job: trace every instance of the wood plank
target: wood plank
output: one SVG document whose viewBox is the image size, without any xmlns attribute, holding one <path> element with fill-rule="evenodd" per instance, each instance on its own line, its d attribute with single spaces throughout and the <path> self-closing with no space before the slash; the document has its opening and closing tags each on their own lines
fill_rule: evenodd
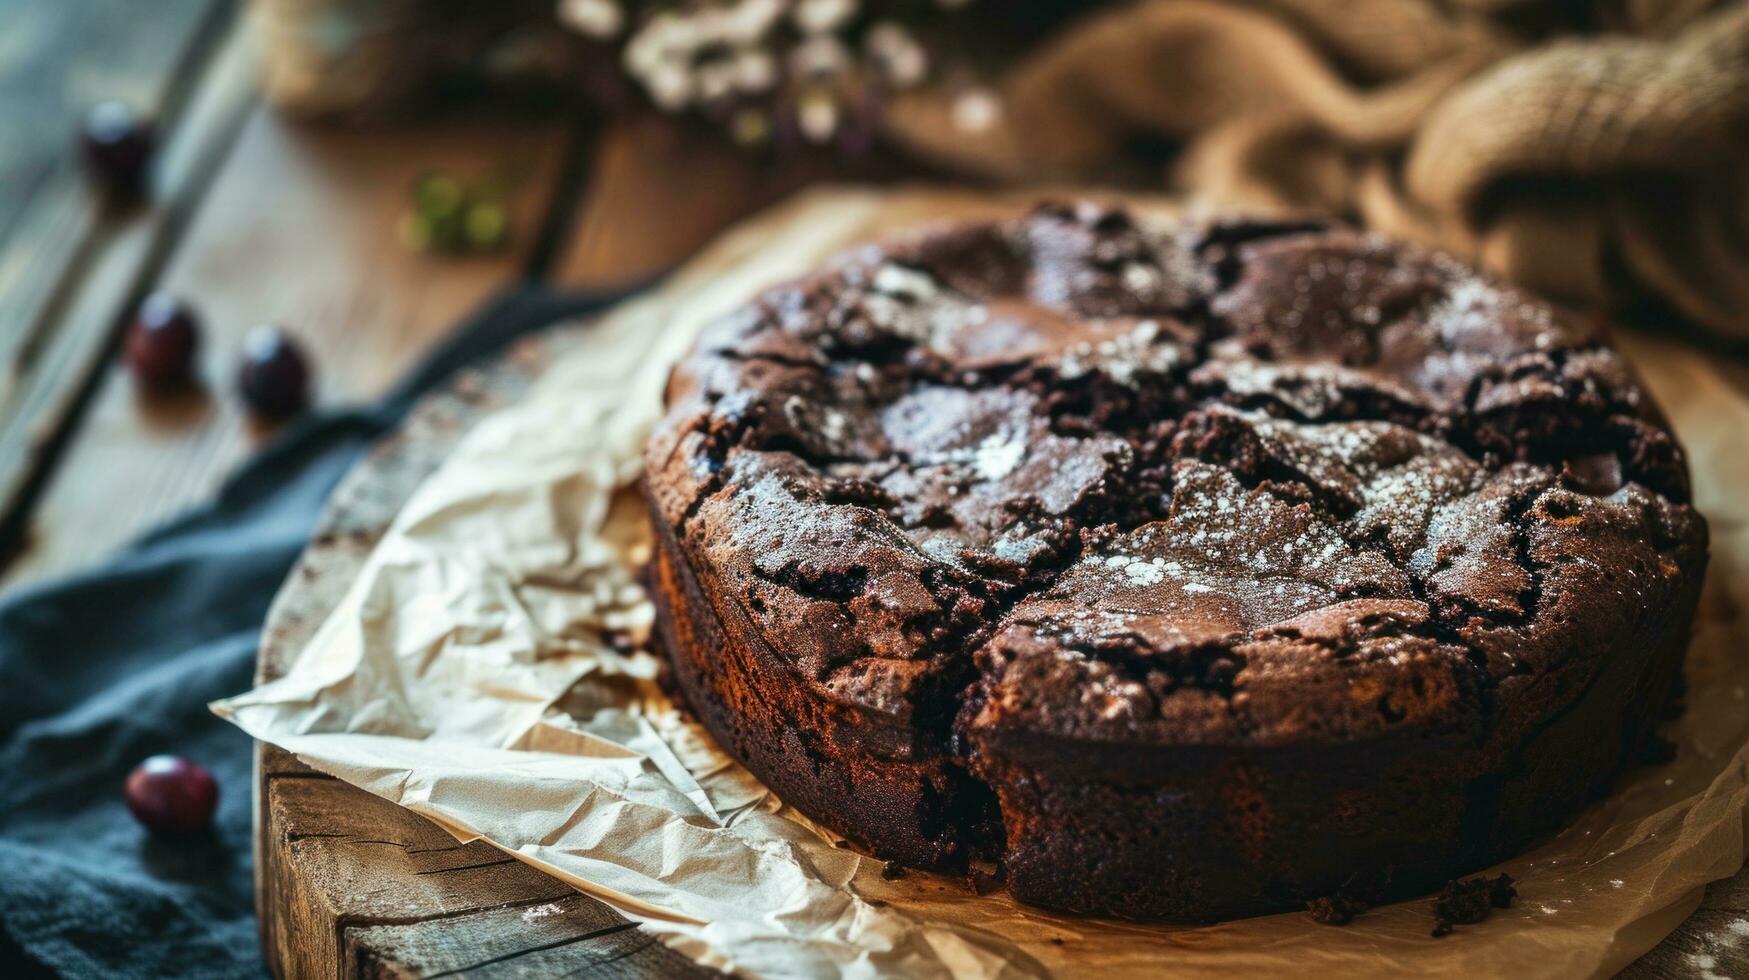
<svg viewBox="0 0 1749 980">
<path fill-rule="evenodd" d="M 1740 871 L 1736 876 L 1710 884 L 1697 911 L 1687 919 L 1668 937 L 1620 973 L 1622 980 L 1688 980 L 1707 976 L 1738 977 L 1749 976 L 1749 871 Z"/>
<path fill-rule="evenodd" d="M 64 305 L 79 298 L 94 266 L 112 279 L 120 266 L 139 266 L 185 214 L 193 175 L 212 148 L 205 134 L 216 127 L 210 102 L 188 98 L 195 78 L 205 75 L 212 54 L 233 31 L 230 3 L 219 0 L 171 0 L 151 6 L 117 0 L 74 0 L 53 4 L 0 0 L 0 113 L 13 133 L 29 135 L 0 143 L 0 547 L 16 528 L 8 520 L 22 505 L 114 330 L 111 320 L 65 315 Z M 104 98 L 123 98 L 157 121 L 171 148 L 159 158 L 148 204 L 125 210 L 108 209 L 88 185 L 75 149 L 76 122 L 84 106 Z"/>
<path fill-rule="evenodd" d="M 255 56 L 242 31 L 233 32 L 225 42 L 200 92 L 193 100 L 159 155 L 157 204 L 113 222 L 91 246 L 79 269 L 80 287 L 42 322 L 40 339 L 25 371 L 15 376 L 11 411 L 0 426 L 0 526 L 0 564 L 13 557 L 34 496 L 75 421 L 80 401 L 89 393 L 115 341 L 119 305 L 129 304 L 156 272 L 187 222 L 199 194 L 228 150 L 254 90 Z"/>
<path fill-rule="evenodd" d="M 1749 917 L 1740 911 L 1722 911 L 1702 909 L 1696 912 L 1666 939 L 1619 974 L 1620 980 L 1696 980 L 1700 978 L 1726 977 L 1735 978 L 1749 975 Z"/>
<path fill-rule="evenodd" d="M 280 778 L 269 780 L 263 808 L 273 835 L 266 850 L 272 864 L 259 870 L 277 881 L 277 948 L 268 950 L 281 975 L 294 977 L 333 975 L 342 960 L 342 935 L 351 924 L 410 923 L 451 917 L 476 910 L 556 901 L 577 894 L 568 886 L 479 842 L 462 846 L 437 827 L 381 799 L 332 779 Z"/>
<path fill-rule="evenodd" d="M 1709 887 L 1700 907 L 1700 911 L 1712 911 L 1733 913 L 1743 918 L 1749 918 L 1749 872 L 1740 872 L 1731 878 L 1715 882 Z M 1749 949 L 1745 949 L 1745 957 L 1749 960 Z"/>
<path fill-rule="evenodd" d="M 365 133 L 300 126 L 259 107 L 250 111 L 237 142 L 156 285 L 184 297 L 200 311 L 206 329 L 200 369 L 208 390 L 173 399 L 141 399 L 120 365 L 107 365 L 79 436 L 40 497 L 25 548 L 0 585 L 13 584 L 86 564 L 149 526 L 203 498 L 267 434 L 254 426 L 231 390 L 234 365 L 244 334 L 258 322 L 280 322 L 301 338 L 314 363 L 316 401 L 329 404 L 372 397 L 383 390 L 469 310 L 516 279 L 548 206 L 566 130 L 563 121 L 475 117 L 443 120 L 387 132 Z M 513 203 L 514 239 L 502 254 L 450 259 L 417 253 L 403 245 L 397 229 L 415 177 L 433 168 L 468 177 L 503 167 L 519 168 L 525 175 Z M 126 474 L 129 493 L 115 494 L 116 481 L 102 474 Z"/>
<path fill-rule="evenodd" d="M 290 859 L 303 867 L 302 880 L 332 908 L 340 909 L 351 922 L 413 922 L 489 907 L 562 898 L 577 894 L 571 887 L 520 862 L 483 842 L 462 844 L 427 820 L 398 820 L 407 813 L 393 804 L 332 779 L 282 778 L 270 781 L 268 807 L 279 830 L 278 840 Z"/>
<path fill-rule="evenodd" d="M 695 965 L 594 900 L 575 893 L 556 900 L 487 910 L 460 917 L 412 923 L 347 928 L 345 958 L 362 977 L 435 978 L 463 974 L 476 978 L 537 978 L 578 975 L 594 978 L 707 977 L 714 974 Z"/>
<path fill-rule="evenodd" d="M 180 73 L 197 52 L 197 38 L 216 16 L 227 15 L 234 4 L 226 0 L 156 0 L 148 5 L 132 0 L 0 0 L 0 114 L 11 132 L 36 138 L 0 140 L 0 237 L 10 257 L 13 247 L 31 244 L 15 233 L 22 216 L 34 208 L 87 202 L 74 152 L 75 121 L 86 106 L 105 99 L 123 99 L 150 116 L 171 108 Z"/>
</svg>

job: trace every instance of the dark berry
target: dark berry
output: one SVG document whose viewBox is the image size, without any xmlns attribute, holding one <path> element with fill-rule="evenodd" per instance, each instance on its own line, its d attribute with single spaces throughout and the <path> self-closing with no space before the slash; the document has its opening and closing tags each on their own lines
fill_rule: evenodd
<svg viewBox="0 0 1749 980">
<path fill-rule="evenodd" d="M 148 166 L 154 143 L 154 129 L 129 106 L 121 102 L 107 101 L 92 106 L 84 117 L 81 135 L 82 150 L 91 172 L 106 190 L 119 197 L 136 197 L 144 191 Z"/>
<path fill-rule="evenodd" d="M 292 338 L 276 326 L 264 325 L 253 329 L 245 339 L 238 382 L 242 397 L 254 412 L 269 419 L 284 419 L 300 412 L 307 406 L 309 374 L 306 359 Z"/>
<path fill-rule="evenodd" d="M 130 773 L 125 784 L 124 797 L 128 808 L 137 821 L 154 834 L 188 834 L 207 829 L 217 804 L 218 788 L 215 780 L 206 768 L 181 757 L 159 755 L 148 758 Z"/>
<path fill-rule="evenodd" d="M 138 382 L 151 390 L 166 391 L 188 386 L 192 382 L 195 356 L 199 346 L 199 324 L 193 311 L 173 296 L 163 293 L 155 293 L 145 298 L 128 330 L 125 342 L 125 358 Z"/>
</svg>

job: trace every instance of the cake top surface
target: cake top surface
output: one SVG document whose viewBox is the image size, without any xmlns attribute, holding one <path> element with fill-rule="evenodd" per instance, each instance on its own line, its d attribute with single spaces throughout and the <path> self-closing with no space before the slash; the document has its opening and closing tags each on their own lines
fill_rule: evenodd
<svg viewBox="0 0 1749 980">
<path fill-rule="evenodd" d="M 1283 744 L 1362 736 L 1400 725 L 1459 733 L 1504 726 L 1575 693 L 1612 642 L 1661 609 L 1704 560 L 1705 525 L 1690 507 L 1683 453 L 1623 362 L 1586 324 L 1438 253 L 1326 225 L 1249 222 L 1157 224 L 1121 209 L 1077 203 L 1044 205 L 1012 221 L 955 226 L 848 253 L 813 278 L 777 288 L 707 331 L 669 386 L 669 412 L 646 451 L 650 497 L 694 564 L 810 685 L 851 708 L 902 727 L 963 729 L 1144 745 Z"/>
</svg>

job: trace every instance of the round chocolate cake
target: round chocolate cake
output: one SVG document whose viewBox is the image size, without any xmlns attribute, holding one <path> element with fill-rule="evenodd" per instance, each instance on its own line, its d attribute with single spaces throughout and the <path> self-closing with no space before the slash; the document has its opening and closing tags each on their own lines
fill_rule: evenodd
<svg viewBox="0 0 1749 980">
<path fill-rule="evenodd" d="M 1334 227 L 1248 222 L 1158 226 L 1118 208 L 1050 204 L 1012 221 L 963 225 L 848 254 L 811 279 L 774 289 L 706 333 L 670 382 L 667 415 L 645 450 L 659 634 L 680 692 L 724 748 L 802 812 L 889 861 L 936 868 L 994 859 L 1017 899 L 1053 908 L 1126 917 L 1204 920 L 1287 909 L 1335 892 L 1369 901 L 1409 896 L 1505 856 L 1570 818 L 1634 757 L 1674 697 L 1706 561 L 1706 524 L 1691 506 L 1684 454 L 1623 361 L 1581 322 L 1435 252 Z"/>
</svg>

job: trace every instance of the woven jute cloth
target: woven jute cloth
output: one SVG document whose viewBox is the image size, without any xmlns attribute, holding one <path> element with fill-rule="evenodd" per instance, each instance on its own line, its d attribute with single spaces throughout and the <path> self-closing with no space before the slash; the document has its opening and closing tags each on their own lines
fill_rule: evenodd
<svg viewBox="0 0 1749 980">
<path fill-rule="evenodd" d="M 1142 139 L 1177 148 L 1164 176 L 1170 184 L 1218 206 L 1263 211 L 1320 211 L 1348 215 L 1371 228 L 1436 244 L 1546 294 L 1591 308 L 1670 311 L 1729 337 L 1749 340 L 1749 4 L 1686 0 L 1595 0 L 1591 4 L 1485 0 L 1150 0 L 1095 13 L 1009 69 L 998 82 L 1002 109 L 973 130 L 953 123 L 965 93 L 923 92 L 893 107 L 893 136 L 920 156 L 999 179 L 1045 180 L 1098 178 Z"/>
</svg>

